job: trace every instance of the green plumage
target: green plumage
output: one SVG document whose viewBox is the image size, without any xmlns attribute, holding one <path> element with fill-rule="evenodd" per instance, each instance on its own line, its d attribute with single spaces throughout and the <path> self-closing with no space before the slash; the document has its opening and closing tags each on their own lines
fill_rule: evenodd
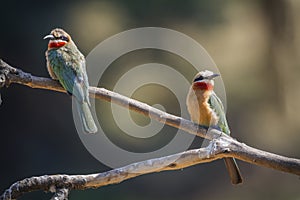
<svg viewBox="0 0 300 200">
<path fill-rule="evenodd" d="M 224 107 L 221 100 L 218 97 L 215 93 L 215 92 L 212 91 L 212 93 L 209 99 L 208 98 L 208 103 L 213 111 L 214 111 L 219 118 L 217 125 L 217 127 L 221 129 L 221 131 L 229 135 L 230 135 L 230 130 L 226 119 Z M 242 182 L 242 178 L 240 174 L 239 169 L 236 162 L 234 158 L 224 158 L 224 160 L 225 164 L 230 176 L 231 180 L 233 184 L 237 184 Z"/>
<path fill-rule="evenodd" d="M 208 100 L 208 105 L 209 103 L 210 107 L 216 114 L 219 118 L 217 125 L 221 130 L 223 132 L 229 135 L 230 135 L 230 130 L 226 119 L 224 107 L 221 100 L 218 97 L 215 93 L 215 92 L 212 91 L 212 93 Z"/>
<path fill-rule="evenodd" d="M 48 70 L 50 75 L 53 79 L 57 79 L 66 90 L 70 94 L 75 98 L 80 117 L 82 121 L 83 125 L 85 131 L 89 133 L 93 133 L 97 132 L 97 128 L 92 116 L 89 106 L 90 106 L 88 87 L 89 88 L 88 78 L 86 73 L 85 58 L 81 53 L 71 39 L 69 35 L 60 29 L 54 29 L 51 33 L 51 39 L 48 46 L 48 50 L 46 51 L 47 65 Z M 60 45 L 59 42 L 63 37 L 68 41 L 58 48 L 54 45 Z"/>
</svg>

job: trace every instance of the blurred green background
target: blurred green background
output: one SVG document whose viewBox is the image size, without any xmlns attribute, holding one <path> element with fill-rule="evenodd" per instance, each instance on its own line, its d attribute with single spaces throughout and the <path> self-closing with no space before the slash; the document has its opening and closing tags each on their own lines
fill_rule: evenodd
<svg viewBox="0 0 300 200">
<path fill-rule="evenodd" d="M 0 57 L 9 63 L 35 75 L 48 77 L 45 65 L 44 53 L 48 43 L 42 39 L 52 28 L 61 27 L 69 32 L 84 55 L 88 54 L 98 43 L 115 34 L 133 28 L 151 26 L 170 28 L 189 35 L 205 48 L 219 67 L 227 91 L 227 116 L 234 137 L 248 145 L 272 152 L 292 157 L 300 157 L 300 117 L 299 65 L 300 27 L 298 21 L 300 14 L 300 2 L 296 0 L 248 0 L 244 1 L 230 0 L 183 1 L 177 0 L 145 1 L 138 0 L 126 1 L 117 0 L 89 1 L 78 0 L 70 1 L 12 1 L 1 1 L 0 20 L 1 24 L 0 39 Z M 1 193 L 14 182 L 24 178 L 38 175 L 63 173 L 72 174 L 83 174 L 104 171 L 109 169 L 91 156 L 82 144 L 77 134 L 72 117 L 71 101 L 67 95 L 48 91 L 37 90 L 13 84 L 10 88 L 1 90 L 3 103 L 0 108 L 1 152 L 0 189 Z M 159 199 L 300 199 L 300 177 L 240 162 L 239 163 L 244 179 L 244 184 L 236 187 L 231 185 L 222 160 L 195 166 L 178 171 L 162 172 L 138 177 L 118 184 L 87 191 L 73 191 L 69 199 L 140 199 L 144 200 Z M 36 192 L 26 195 L 21 199 L 50 199 L 50 194 Z M 138 60 L 153 61 L 148 57 L 159 60 L 153 51 L 143 56 L 138 56 Z M 129 58 L 123 57 L 122 65 L 136 62 L 134 55 Z M 141 91 L 134 97 L 147 102 L 147 98 Z M 172 113 L 177 113 L 176 102 L 166 110 Z M 163 97 L 156 95 L 168 102 L 168 94 Z M 194 72 L 188 71 L 191 78 Z M 117 135 L 118 131 L 111 131 Z M 109 85 L 101 85 L 109 88 Z"/>
</svg>

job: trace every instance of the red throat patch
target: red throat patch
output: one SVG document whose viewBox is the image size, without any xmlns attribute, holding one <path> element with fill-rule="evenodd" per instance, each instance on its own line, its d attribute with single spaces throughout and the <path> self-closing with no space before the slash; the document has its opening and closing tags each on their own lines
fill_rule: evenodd
<svg viewBox="0 0 300 200">
<path fill-rule="evenodd" d="M 213 85 L 209 83 L 205 82 L 201 82 L 203 81 L 199 82 L 194 82 L 193 85 L 193 89 L 196 90 L 213 90 Z"/>
<path fill-rule="evenodd" d="M 48 45 L 48 47 L 49 49 L 54 48 L 59 48 L 67 44 L 67 42 L 65 41 L 58 41 L 60 42 L 54 41 L 50 41 Z"/>
</svg>

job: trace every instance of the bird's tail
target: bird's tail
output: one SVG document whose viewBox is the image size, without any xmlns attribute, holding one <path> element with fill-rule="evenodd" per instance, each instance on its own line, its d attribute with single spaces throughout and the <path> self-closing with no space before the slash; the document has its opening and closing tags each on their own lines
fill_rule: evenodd
<svg viewBox="0 0 300 200">
<path fill-rule="evenodd" d="M 97 131 L 98 130 L 92 115 L 88 104 L 87 102 L 83 102 L 83 103 L 76 101 L 76 102 L 78 109 L 81 120 L 83 124 L 83 129 L 84 127 L 85 132 L 90 133 L 96 133 Z"/>
<path fill-rule="evenodd" d="M 231 183 L 235 185 L 238 184 L 242 183 L 242 177 L 240 171 L 234 158 L 224 158 L 225 164 L 231 180 Z"/>
</svg>

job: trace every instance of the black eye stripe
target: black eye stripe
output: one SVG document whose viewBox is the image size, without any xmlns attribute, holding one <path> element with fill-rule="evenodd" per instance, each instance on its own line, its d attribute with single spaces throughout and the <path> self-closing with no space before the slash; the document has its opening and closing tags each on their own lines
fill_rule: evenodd
<svg viewBox="0 0 300 200">
<path fill-rule="evenodd" d="M 58 39 L 63 40 L 68 42 L 69 40 L 67 37 L 63 36 L 58 36 L 60 37 L 55 37 L 55 39 Z"/>
<path fill-rule="evenodd" d="M 199 81 L 204 79 L 203 76 L 198 76 L 200 77 L 195 78 L 193 82 Z"/>
</svg>

